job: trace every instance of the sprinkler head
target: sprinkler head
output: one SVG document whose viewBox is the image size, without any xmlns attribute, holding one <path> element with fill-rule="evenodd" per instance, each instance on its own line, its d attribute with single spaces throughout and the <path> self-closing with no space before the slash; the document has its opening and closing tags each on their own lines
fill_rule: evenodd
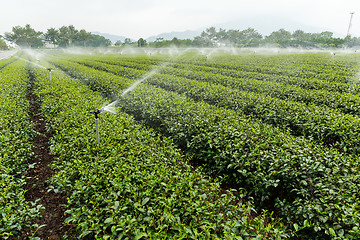
<svg viewBox="0 0 360 240">
<path fill-rule="evenodd" d="M 95 108 L 96 109 L 92 112 L 89 113 L 94 113 L 95 117 L 95 119 L 98 119 L 99 118 L 99 114 L 103 111 L 103 109 L 99 109 Z"/>
<path fill-rule="evenodd" d="M 52 70 L 51 68 L 47 68 L 47 69 L 50 73 Z"/>
</svg>

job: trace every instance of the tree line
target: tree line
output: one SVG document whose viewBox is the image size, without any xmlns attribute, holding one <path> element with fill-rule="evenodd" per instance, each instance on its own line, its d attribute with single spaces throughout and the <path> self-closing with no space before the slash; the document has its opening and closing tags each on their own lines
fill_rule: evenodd
<svg viewBox="0 0 360 240">
<path fill-rule="evenodd" d="M 54 47 L 58 46 L 62 47 L 83 46 L 83 47 L 90 46 L 94 47 L 105 46 L 109 46 L 112 42 L 102 36 L 96 35 L 86 31 L 85 29 L 78 30 L 72 25 L 67 26 L 63 26 L 58 29 L 50 28 L 44 33 L 40 31 L 37 31 L 30 26 L 30 24 L 24 25 L 26 27 L 16 26 L 12 28 L 12 32 L 6 32 L 3 37 L 5 39 L 16 44 L 21 47 L 30 48 L 36 48 L 43 47 L 47 43 L 53 44 Z"/>
<path fill-rule="evenodd" d="M 285 48 L 285 47 L 306 48 L 330 48 L 353 47 L 360 46 L 360 38 L 348 36 L 344 38 L 334 37 L 332 32 L 326 31 L 319 33 L 308 33 L 301 30 L 297 30 L 292 33 L 284 29 L 273 32 L 267 36 L 263 36 L 256 30 L 252 28 L 248 28 L 244 30 L 229 30 L 221 29 L 217 30 L 214 26 L 205 30 L 198 36 L 193 39 L 179 39 L 175 37 L 171 40 L 166 40 L 159 38 L 152 42 L 148 42 L 142 38 L 137 41 L 133 41 L 127 37 L 124 42 L 117 41 L 114 46 L 151 47 L 157 48 L 174 46 L 179 47 L 240 47 L 258 47 L 269 46 Z M 90 33 L 83 29 L 77 30 L 73 25 L 63 26 L 58 29 L 50 28 L 44 33 L 35 30 L 28 24 L 24 27 L 19 26 L 13 27 L 12 32 L 5 33 L 3 38 L 9 41 L 13 42 L 22 47 L 34 48 L 43 47 L 45 42 L 53 44 L 54 47 L 67 47 L 80 46 L 85 47 L 89 46 L 93 47 L 106 46 L 111 45 L 111 41 L 101 36 Z M 2 41 L 0 35 L 0 49 L 6 48 L 6 44 Z"/>
<path fill-rule="evenodd" d="M 219 47 L 223 46 L 228 47 L 259 47 L 270 46 L 283 48 L 287 47 L 304 48 L 330 48 L 351 47 L 360 46 L 360 38 L 348 36 L 343 38 L 334 37 L 333 32 L 326 31 L 319 33 L 308 33 L 301 30 L 297 30 L 292 33 L 284 29 L 282 29 L 273 32 L 267 36 L 264 36 L 254 29 L 250 28 L 243 30 L 230 30 L 220 29 L 218 30 L 214 27 L 209 27 L 198 36 L 197 36 L 192 40 L 188 39 L 182 40 L 175 38 L 171 40 L 165 40 L 157 39 L 154 43 L 148 44 L 157 47 L 161 47 L 173 45 L 177 46 L 194 47 Z"/>
<path fill-rule="evenodd" d="M 162 38 L 157 38 L 155 41 L 147 43 L 142 37 L 136 42 L 131 42 L 130 39 L 125 39 L 125 42 L 118 41 L 115 45 L 118 46 L 127 45 L 131 45 L 135 47 L 144 47 L 144 46 L 157 48 L 174 46 L 179 47 L 244 47 L 265 47 L 270 46 L 283 48 L 287 47 L 302 48 L 332 48 L 353 47 L 360 46 L 360 38 L 348 36 L 344 38 L 334 37 L 333 32 L 326 31 L 319 33 L 308 33 L 301 30 L 297 30 L 292 33 L 284 29 L 280 29 L 266 36 L 261 35 L 259 32 L 252 28 L 248 28 L 244 30 L 229 30 L 221 29 L 217 30 L 215 27 L 209 27 L 198 36 L 193 39 L 179 39 L 175 37 L 171 40 L 165 40 Z"/>
</svg>

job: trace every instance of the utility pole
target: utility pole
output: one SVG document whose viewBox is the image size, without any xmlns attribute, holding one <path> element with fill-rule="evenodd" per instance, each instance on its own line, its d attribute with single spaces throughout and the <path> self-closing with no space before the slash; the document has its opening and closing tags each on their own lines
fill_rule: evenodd
<svg viewBox="0 0 360 240">
<path fill-rule="evenodd" d="M 347 37 L 350 37 L 350 30 L 352 22 L 352 20 L 354 12 L 350 12 L 351 15 L 349 24 L 347 33 Z"/>
</svg>

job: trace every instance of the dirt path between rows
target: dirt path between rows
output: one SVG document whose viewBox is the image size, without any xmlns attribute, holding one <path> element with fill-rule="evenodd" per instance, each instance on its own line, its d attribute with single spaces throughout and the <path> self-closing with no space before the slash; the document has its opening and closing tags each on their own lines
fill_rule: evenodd
<svg viewBox="0 0 360 240">
<path fill-rule="evenodd" d="M 66 209 L 62 204 L 66 204 L 66 196 L 62 194 L 52 191 L 48 192 L 48 184 L 47 180 L 56 172 L 48 165 L 54 160 L 54 156 L 50 154 L 49 141 L 51 134 L 46 129 L 46 122 L 44 118 L 40 113 L 40 105 L 38 97 L 33 93 L 34 79 L 33 74 L 29 71 L 29 79 L 28 97 L 30 104 L 30 120 L 34 125 L 34 129 L 37 133 L 34 138 L 33 147 L 34 157 L 29 160 L 29 164 L 35 164 L 34 168 L 29 169 L 27 175 L 28 178 L 26 187 L 27 191 L 25 197 L 29 201 L 34 201 L 40 198 L 39 203 L 43 206 L 42 213 L 42 217 L 34 220 L 39 226 L 44 225 L 45 226 L 37 230 L 34 237 L 38 237 L 41 239 L 49 239 L 54 240 L 61 239 L 64 234 L 72 228 L 63 224 L 66 217 L 65 213 Z"/>
</svg>

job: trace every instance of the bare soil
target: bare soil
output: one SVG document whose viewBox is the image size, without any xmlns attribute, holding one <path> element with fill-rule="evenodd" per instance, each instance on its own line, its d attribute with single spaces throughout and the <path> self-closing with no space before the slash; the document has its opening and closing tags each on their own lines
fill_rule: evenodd
<svg viewBox="0 0 360 240">
<path fill-rule="evenodd" d="M 34 168 L 29 169 L 26 175 L 28 178 L 26 186 L 27 191 L 25 197 L 27 201 L 35 201 L 40 199 L 38 203 L 44 207 L 41 211 L 42 217 L 34 220 L 33 224 L 46 225 L 37 230 L 34 237 L 38 237 L 41 239 L 49 239 L 54 240 L 61 239 L 67 231 L 71 231 L 72 227 L 64 225 L 64 221 L 67 216 L 65 215 L 66 207 L 63 205 L 66 204 L 66 195 L 52 191 L 48 191 L 48 181 L 55 172 L 49 165 L 56 157 L 50 154 L 49 141 L 51 137 L 51 133 L 46 130 L 46 122 L 44 118 L 40 113 L 40 105 L 38 97 L 33 92 L 33 77 L 31 73 L 29 73 L 30 81 L 28 96 L 30 103 L 30 121 L 34 124 L 34 129 L 37 133 L 33 140 L 33 147 L 34 157 L 29 160 L 29 164 L 35 164 Z M 24 239 L 28 238 L 29 236 L 24 237 Z"/>
</svg>

